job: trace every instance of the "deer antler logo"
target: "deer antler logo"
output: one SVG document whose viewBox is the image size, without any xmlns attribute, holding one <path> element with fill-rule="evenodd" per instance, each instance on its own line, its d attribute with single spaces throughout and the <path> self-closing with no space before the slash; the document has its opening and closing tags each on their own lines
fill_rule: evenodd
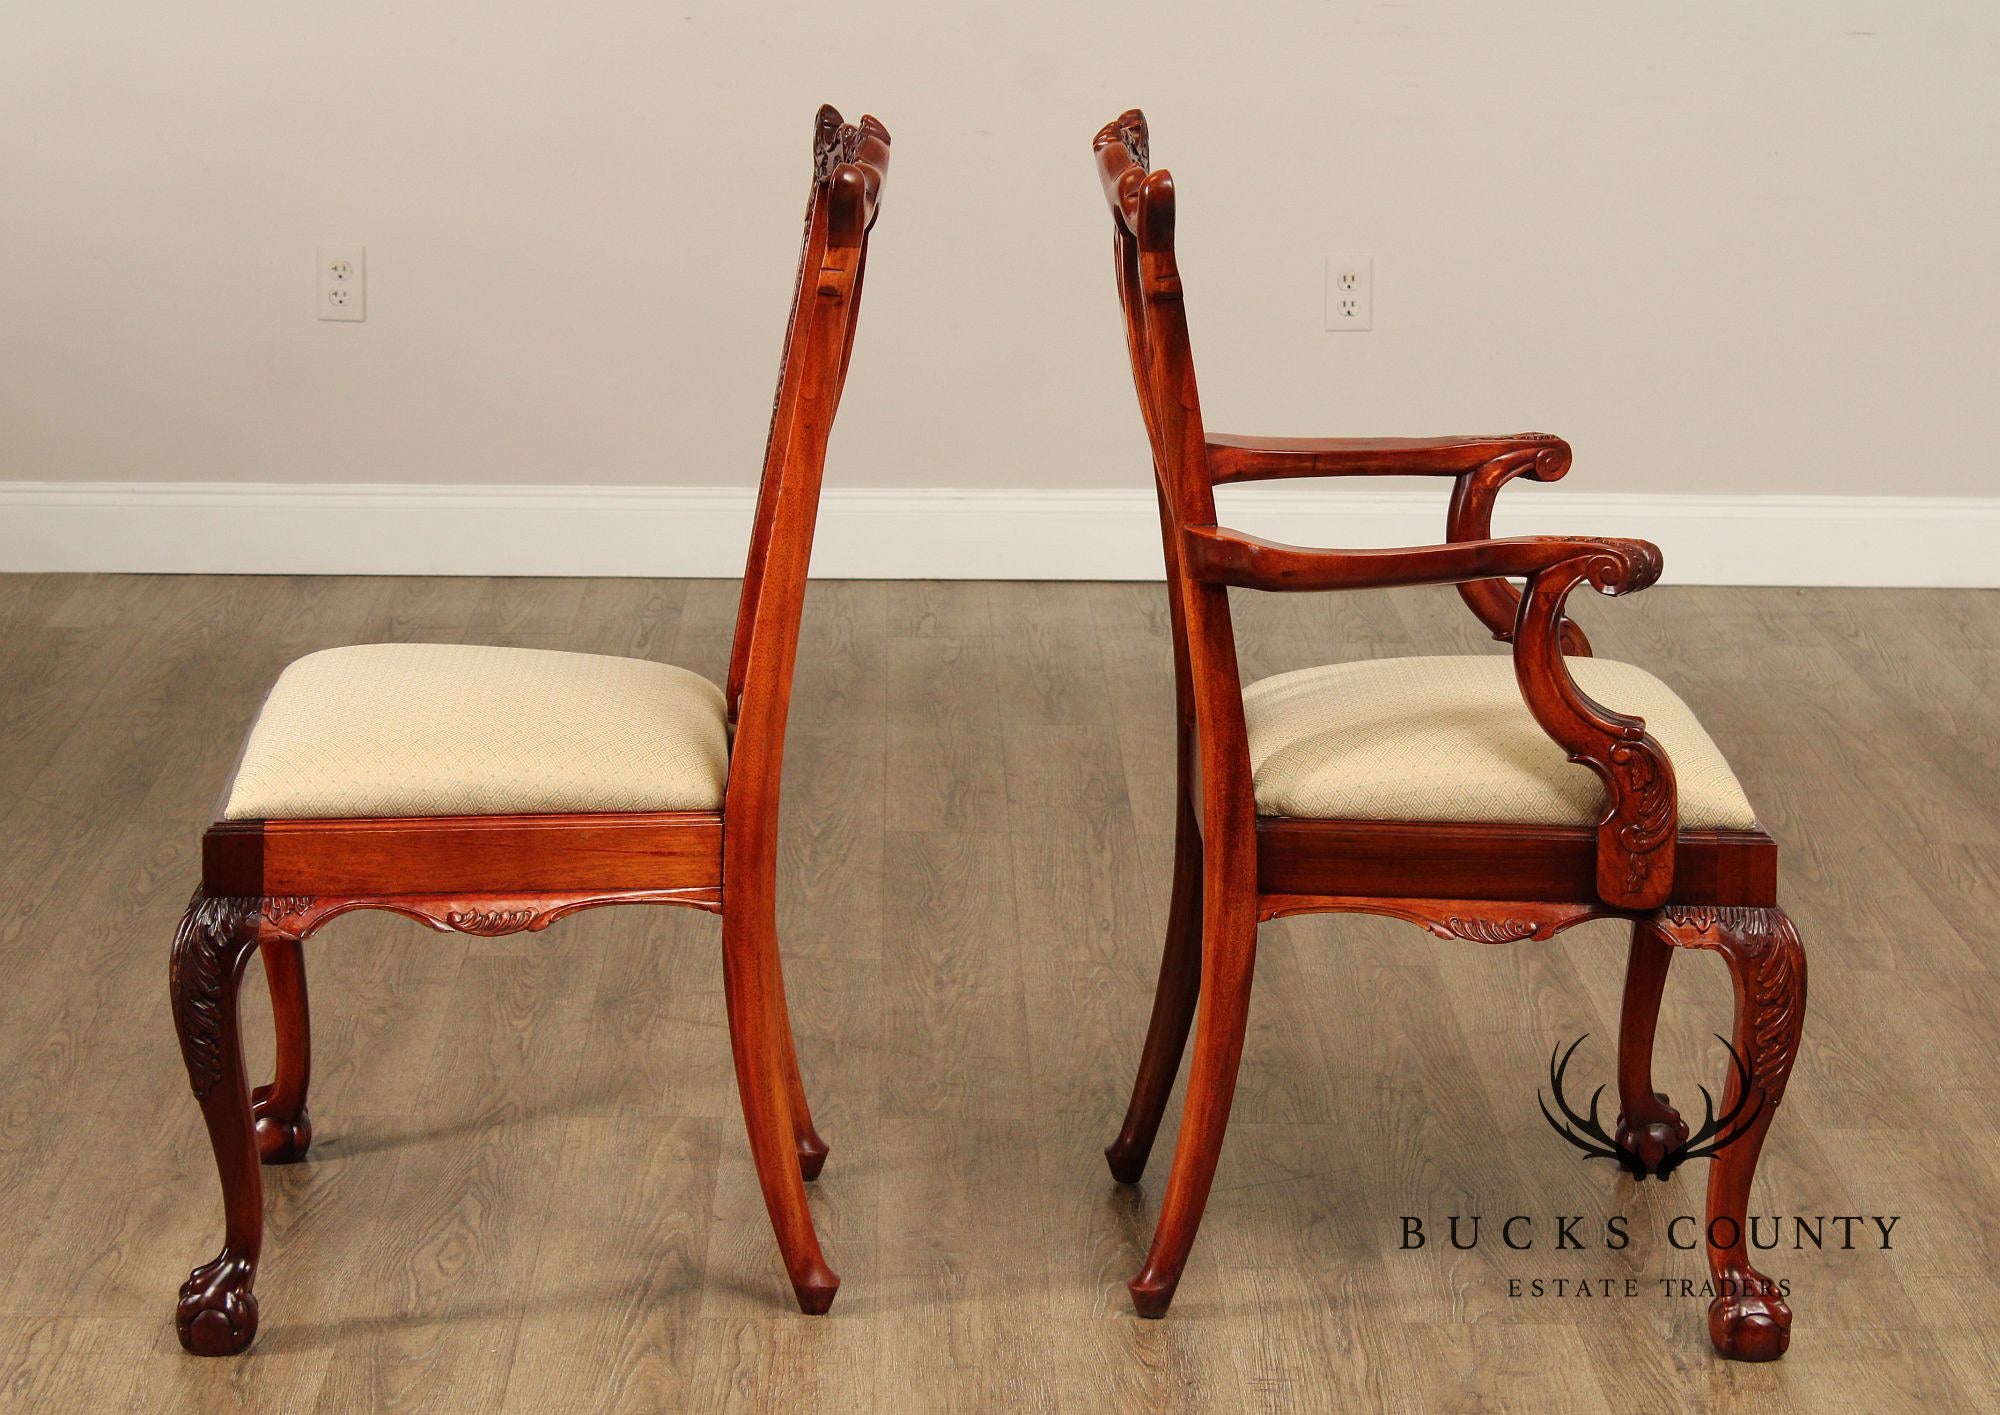
<svg viewBox="0 0 2000 1415">
<path fill-rule="evenodd" d="M 1763 1092 L 1758 1090 L 1756 1105 L 1744 1114 L 1753 1087 L 1749 1061 L 1717 1033 L 1735 1066 L 1737 1099 L 1726 1115 L 1717 1118 L 1714 1099 L 1706 1087 L 1700 1087 L 1706 1113 L 1699 1129 L 1664 1154 L 1650 1170 L 1644 1158 L 1618 1145 L 1599 1120 L 1600 1102 L 1606 1086 L 1600 1085 L 1591 1097 L 1588 1117 L 1577 1112 L 1566 1099 L 1562 1086 L 1570 1061 L 1589 1034 L 1582 1035 L 1564 1050 L 1560 1041 L 1551 1052 L 1550 1083 L 1556 1105 L 1568 1123 L 1558 1120 L 1538 1091 L 1542 1113 L 1554 1130 L 1588 1157 L 1611 1159 L 1642 1180 L 1650 1176 L 1665 1179 L 1686 1160 L 1712 1157 L 1744 1136 L 1756 1121 L 1764 1105 Z"/>
</svg>

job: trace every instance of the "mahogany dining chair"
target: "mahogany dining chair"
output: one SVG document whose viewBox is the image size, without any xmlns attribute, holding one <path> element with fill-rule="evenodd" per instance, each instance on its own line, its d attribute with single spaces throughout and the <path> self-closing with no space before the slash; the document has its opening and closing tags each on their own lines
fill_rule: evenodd
<svg viewBox="0 0 2000 1415">
<path fill-rule="evenodd" d="M 1571 448 L 1547 434 L 1430 438 L 1253 438 L 1205 432 L 1175 251 L 1176 190 L 1170 172 L 1150 170 L 1146 119 L 1133 109 L 1098 132 L 1093 148 L 1113 220 L 1116 268 L 1133 374 L 1153 457 L 1171 609 L 1178 722 L 1177 844 L 1169 920 L 1155 1002 L 1125 1123 L 1105 1154 L 1117 1181 L 1140 1179 L 1193 1025 L 1195 1041 L 1176 1151 L 1150 1253 L 1129 1288 L 1140 1316 L 1162 1317 L 1171 1303 L 1210 1192 L 1241 1061 L 1259 921 L 1312 911 L 1356 911 L 1409 920 L 1441 938 L 1493 943 L 1545 938 L 1592 918 L 1631 920 L 1616 1074 L 1621 1113 L 1609 1146 L 1632 1172 L 1663 1174 L 1685 1154 L 1689 1127 L 1651 1082 L 1652 1037 L 1674 949 L 1712 949 L 1725 960 L 1735 985 L 1734 1052 L 1721 1112 L 1739 1119 L 1709 1171 L 1706 1255 L 1715 1290 L 1707 1318 L 1714 1347 L 1736 1360 L 1773 1360 L 1787 1349 L 1792 1315 L 1776 1284 L 1755 1270 L 1745 1246 L 1745 1210 L 1758 1155 L 1791 1073 L 1804 1019 L 1807 965 L 1798 932 L 1776 904 L 1776 850 L 1714 742 L 1666 685 L 1636 667 L 1596 659 L 1563 607 L 1579 584 L 1613 596 L 1647 589 L 1661 574 L 1661 553 L 1645 541 L 1590 537 L 1490 538 L 1495 496 L 1513 478 L 1554 481 L 1571 467 Z M 1344 662 L 1240 684 L 1228 592 L 1342 590 L 1450 584 L 1511 654 Z M 1308 550 L 1219 527 L 1214 487 L 1264 478 L 1434 475 L 1453 479 L 1443 544 L 1394 549 Z"/>
<path fill-rule="evenodd" d="M 190 1082 L 205 1119 L 224 1190 L 225 1238 L 220 1255 L 194 1270 L 178 1295 L 177 1332 L 186 1350 L 211 1357 L 244 1351 L 258 1328 L 255 1278 L 264 1234 L 260 1166 L 302 1160 L 311 1141 L 309 1016 L 301 944 L 332 919 L 353 910 L 389 910 L 439 930 L 491 936 L 541 929 L 575 910 L 614 904 L 678 905 L 720 914 L 726 1006 L 737 1080 L 760 1186 L 800 1308 L 826 1313 L 839 1285 L 820 1248 L 802 1182 L 816 1177 L 826 1157 L 801 1085 L 781 976 L 773 910 L 782 752 L 825 449 L 849 362 L 869 240 L 887 168 L 890 136 L 871 116 L 852 126 L 829 106 L 815 116 L 810 201 L 725 687 L 666 663 L 575 653 L 466 645 L 368 644 L 316 652 L 285 669 L 262 706 L 202 847 L 202 879 L 172 944 L 171 1005 Z M 275 1015 L 276 1059 L 272 1083 L 247 1089 L 238 1018 L 237 991 L 251 953 L 261 951 Z"/>
</svg>

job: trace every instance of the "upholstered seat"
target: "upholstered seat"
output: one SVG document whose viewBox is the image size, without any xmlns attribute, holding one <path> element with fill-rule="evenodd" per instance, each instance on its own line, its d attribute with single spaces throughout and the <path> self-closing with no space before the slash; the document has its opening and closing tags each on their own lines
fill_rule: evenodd
<svg viewBox="0 0 2000 1415">
<path fill-rule="evenodd" d="M 1603 813 L 1606 795 L 1595 772 L 1571 762 L 1528 713 L 1509 656 L 1454 656 L 1346 662 L 1277 675 L 1247 686 L 1242 696 L 1258 814 L 1324 819 L 1595 825 Z M 1592 658 L 1571 658 L 1568 669 L 1584 692 L 1609 709 L 1643 718 L 1674 764 L 1682 829 L 1750 829 L 1757 824 L 1751 805 L 1725 759 L 1688 707 L 1659 680 L 1635 666 Z"/>
<path fill-rule="evenodd" d="M 385 643 L 330 649 L 297 660 L 280 675 L 254 726 L 224 812 L 226 819 L 260 819 L 717 810 L 723 803 L 729 753 L 723 693 L 693 672 L 657 662 L 570 652 L 464 645 Z"/>
</svg>

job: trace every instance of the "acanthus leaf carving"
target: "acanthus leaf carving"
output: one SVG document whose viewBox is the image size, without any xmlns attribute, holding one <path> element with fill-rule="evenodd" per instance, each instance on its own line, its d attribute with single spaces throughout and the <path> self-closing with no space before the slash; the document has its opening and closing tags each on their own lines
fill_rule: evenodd
<svg viewBox="0 0 2000 1415">
<path fill-rule="evenodd" d="M 1678 816 L 1676 781 L 1670 759 L 1640 718 L 1609 709 L 1584 692 L 1568 669 L 1561 638 L 1564 605 L 1571 590 L 1586 580 L 1602 593 L 1616 595 L 1644 589 L 1656 581 L 1662 564 L 1657 548 L 1645 542 L 1606 537 L 1587 552 L 1530 578 L 1516 623 L 1515 668 L 1528 707 L 1550 738 L 1564 748 L 1570 760 L 1590 768 L 1602 780 L 1608 801 L 1598 827 L 1598 889 L 1609 904 L 1651 909 L 1664 902 L 1671 889 Z"/>
<path fill-rule="evenodd" d="M 1683 946 L 1709 949 L 1722 953 L 1741 974 L 1749 1014 L 1745 1031 L 1753 1072 L 1774 1106 L 1782 1094 L 1796 1056 L 1805 997 L 1804 949 L 1794 924 L 1780 909 L 1743 906 L 1699 906 L 1671 905 L 1659 912 L 1670 927 L 1667 935 Z"/>
<path fill-rule="evenodd" d="M 1121 123 L 1118 128 L 1118 137 L 1127 154 L 1140 168 L 1150 171 L 1149 137 L 1144 123 L 1141 119 L 1135 122 Z"/>
<path fill-rule="evenodd" d="M 823 105 L 816 114 L 814 140 L 814 169 L 816 183 L 828 180 L 837 166 L 854 161 L 859 153 L 863 130 L 860 125 L 846 123 L 838 110 L 831 105 Z"/>
<path fill-rule="evenodd" d="M 453 931 L 482 936 L 502 936 L 536 928 L 536 911 L 532 908 L 450 910 L 444 916 L 444 926 Z"/>
<path fill-rule="evenodd" d="M 264 901 L 248 898 L 209 898 L 197 890 L 178 928 L 170 956 L 170 990 L 174 1016 L 193 1093 L 205 1101 L 221 1078 L 223 1067 L 223 1028 L 230 1024 L 231 995 L 235 969 L 249 949 L 255 946 Z"/>
<path fill-rule="evenodd" d="M 284 932 L 304 939 L 340 915 L 365 909 L 394 913 L 441 932 L 455 932 L 488 937 L 543 930 L 558 919 L 582 909 L 615 904 L 676 904 L 719 913 L 721 903 L 719 891 L 711 886 L 663 890 L 622 890 L 588 894 L 448 895 L 352 895 L 289 902 L 304 906 L 281 916 Z"/>
<path fill-rule="evenodd" d="M 1501 916 L 1469 917 L 1454 915 L 1441 920 L 1450 935 L 1469 941 L 1492 944 L 1523 940 L 1537 936 L 1547 925 L 1534 921 Z"/>
<path fill-rule="evenodd" d="M 1608 773 L 1617 779 L 1611 791 L 1618 844 L 1626 854 L 1624 880 L 1626 891 L 1636 891 L 1643 885 L 1651 869 L 1651 857 L 1669 842 L 1677 827 L 1677 805 L 1671 766 L 1659 744 L 1639 727 L 1636 736 L 1629 736 L 1613 745 L 1608 754 Z"/>
<path fill-rule="evenodd" d="M 1507 902 L 1303 895 L 1268 895 L 1261 917 L 1272 918 L 1307 912 L 1355 912 L 1399 919 L 1422 927 L 1438 938 L 1500 945 L 1529 939 L 1546 940 L 1576 924 L 1618 913 L 1599 905 L 1578 903 Z"/>
</svg>

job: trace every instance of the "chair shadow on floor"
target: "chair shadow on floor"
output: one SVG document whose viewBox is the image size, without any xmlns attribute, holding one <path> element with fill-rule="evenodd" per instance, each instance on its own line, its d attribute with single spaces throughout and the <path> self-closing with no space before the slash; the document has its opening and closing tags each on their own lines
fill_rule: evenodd
<svg viewBox="0 0 2000 1415">
<path fill-rule="evenodd" d="M 438 1117 L 432 1122 L 417 1116 L 407 1127 L 393 1131 L 369 1125 L 319 1134 L 309 1155 L 295 1167 L 308 1170 L 357 1156 L 423 1146 L 513 1128 L 535 1120 L 587 1115 L 602 1107 L 607 1111 L 631 1099 L 630 1087 L 606 1077 L 551 1099 L 520 1107 L 501 1117 L 485 1111 Z M 273 1166 L 270 1182 L 294 1166 Z"/>
</svg>

